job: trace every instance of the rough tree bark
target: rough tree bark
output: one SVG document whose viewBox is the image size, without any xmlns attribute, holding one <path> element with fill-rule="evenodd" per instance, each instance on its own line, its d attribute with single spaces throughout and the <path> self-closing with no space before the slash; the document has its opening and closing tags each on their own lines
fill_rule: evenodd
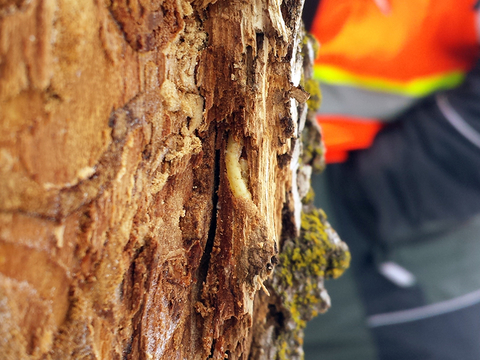
<svg viewBox="0 0 480 360">
<path fill-rule="evenodd" d="M 319 135 L 307 114 L 320 99 L 310 79 L 314 45 L 303 32 L 300 17 L 302 1 L 280 0 L 193 0 L 0 0 L 0 357 L 6 359 L 293 359 L 301 357 L 301 331 L 308 319 L 328 306 L 328 296 L 323 289 L 323 276 L 337 277 L 348 264 L 348 253 L 320 212 L 312 207 L 308 181 L 312 167 L 321 166 Z"/>
</svg>

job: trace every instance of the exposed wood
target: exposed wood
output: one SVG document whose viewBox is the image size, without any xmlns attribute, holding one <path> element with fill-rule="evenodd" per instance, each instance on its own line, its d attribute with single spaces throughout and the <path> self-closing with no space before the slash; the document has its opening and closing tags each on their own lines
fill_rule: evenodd
<svg viewBox="0 0 480 360">
<path fill-rule="evenodd" d="M 320 100 L 308 81 L 313 53 L 312 43 L 304 35 L 300 19 L 302 2 L 275 1 L 96 0 L 0 1 L 0 351 L 4 359 L 256 359 L 293 358 L 301 353 L 301 328 L 313 313 L 311 305 L 322 311 L 329 305 L 321 285 L 324 276 L 337 276 L 349 261 L 346 249 L 309 203 L 309 178 L 312 166 L 321 166 L 321 147 L 311 147 L 320 136 L 307 116 L 309 106 Z M 306 249 L 316 245 L 319 264 L 315 271 L 294 256 L 295 249 Z M 327 232 L 320 242 L 308 236 L 312 220 Z M 306 281 L 316 285 L 306 293 L 301 284 Z M 293 300 L 309 295 L 309 303 Z"/>
</svg>

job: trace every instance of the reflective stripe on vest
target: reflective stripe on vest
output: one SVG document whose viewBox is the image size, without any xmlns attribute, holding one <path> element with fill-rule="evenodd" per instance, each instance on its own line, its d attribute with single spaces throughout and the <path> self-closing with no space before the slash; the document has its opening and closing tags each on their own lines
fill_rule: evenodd
<svg viewBox="0 0 480 360">
<path fill-rule="evenodd" d="M 446 89 L 456 87 L 464 80 L 466 71 L 462 70 L 454 70 L 446 73 L 430 75 L 422 77 L 413 78 L 407 81 L 401 81 L 371 76 L 364 76 L 349 72 L 331 65 L 325 65 L 317 63 L 314 67 L 314 77 L 323 83 L 334 85 L 357 87 L 362 89 L 385 92 L 412 97 L 423 97 L 439 89 Z"/>
<path fill-rule="evenodd" d="M 321 0 L 312 27 L 312 32 L 321 44 L 319 55 L 314 68 L 314 76 L 323 84 L 324 106 L 320 109 L 319 118 L 342 120 L 343 126 L 336 126 L 338 132 L 345 128 L 347 134 L 356 133 L 347 127 L 350 122 L 365 120 L 369 128 L 374 119 L 384 121 L 394 118 L 418 100 L 438 90 L 456 87 L 463 81 L 466 72 L 473 67 L 478 54 L 477 29 L 477 19 L 472 0 L 384 0 L 380 2 L 372 0 Z M 328 134 L 332 131 L 323 131 L 328 154 L 332 149 Z M 357 134 L 368 133 L 368 141 L 359 140 L 363 145 L 372 139 L 369 131 L 359 131 L 355 124 Z M 336 152 L 342 148 L 337 139 L 351 137 L 338 135 L 335 144 Z M 345 151 L 357 148 L 352 143 L 345 143 Z"/>
</svg>

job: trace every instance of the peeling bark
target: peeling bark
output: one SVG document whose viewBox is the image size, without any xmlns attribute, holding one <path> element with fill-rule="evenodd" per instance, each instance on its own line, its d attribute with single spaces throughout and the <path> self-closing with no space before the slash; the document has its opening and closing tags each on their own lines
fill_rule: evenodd
<svg viewBox="0 0 480 360">
<path fill-rule="evenodd" d="M 301 355 L 301 329 L 312 314 L 309 304 L 323 311 L 327 306 L 322 287 L 323 276 L 337 276 L 348 263 L 348 254 L 321 214 L 311 207 L 308 193 L 311 168 L 321 166 L 321 147 L 311 147 L 320 135 L 307 115 L 314 96 L 310 82 L 313 45 L 304 35 L 300 18 L 302 1 L 144 1 L 0 0 L 0 317 L 0 350 L 5 359 L 270 359 Z M 308 250 L 311 245 L 319 247 L 318 269 L 303 268 L 293 255 L 294 249 Z M 327 230 L 322 243 L 308 239 L 312 229 L 302 222 L 302 210 Z M 299 283 L 307 280 L 318 285 L 306 292 Z M 295 302 L 293 298 L 312 295 L 311 303 Z M 289 284 L 287 277 L 299 278 Z"/>
</svg>

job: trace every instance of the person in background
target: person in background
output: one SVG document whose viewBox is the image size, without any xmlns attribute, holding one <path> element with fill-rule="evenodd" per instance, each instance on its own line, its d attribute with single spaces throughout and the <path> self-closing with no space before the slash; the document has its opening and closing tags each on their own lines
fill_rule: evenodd
<svg viewBox="0 0 480 360">
<path fill-rule="evenodd" d="M 309 324 L 305 332 L 305 360 L 480 360 L 480 71 L 479 54 L 480 16 L 477 3 L 468 0 L 306 0 L 304 18 L 307 28 L 321 44 L 313 75 L 321 82 L 323 101 L 318 116 L 326 146 L 327 171 L 312 181 L 317 197 L 342 239 L 348 243 L 352 254 L 352 266 L 343 277 L 326 285 L 332 299 L 332 308 Z"/>
</svg>

